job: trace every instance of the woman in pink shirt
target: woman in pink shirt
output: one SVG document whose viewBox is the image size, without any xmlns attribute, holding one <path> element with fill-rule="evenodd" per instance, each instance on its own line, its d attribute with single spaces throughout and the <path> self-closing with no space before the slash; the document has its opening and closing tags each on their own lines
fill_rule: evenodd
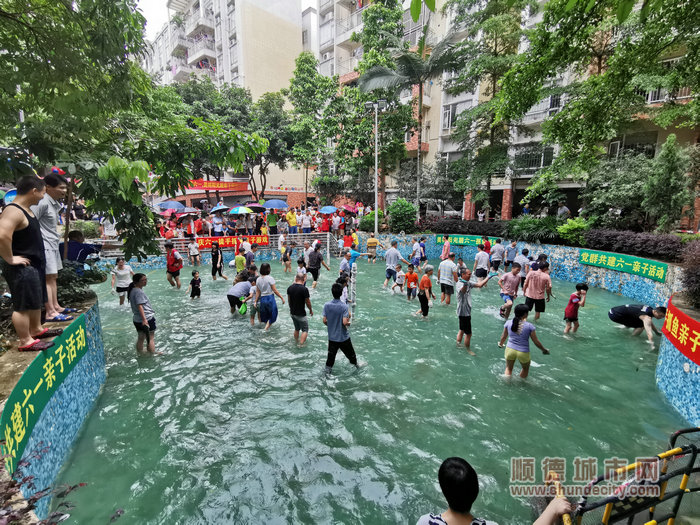
<svg viewBox="0 0 700 525">
<path fill-rule="evenodd" d="M 448 235 L 444 235 L 444 243 L 442 253 L 440 257 L 441 260 L 445 260 L 448 259 L 450 251 L 450 246 L 449 237 Z"/>
</svg>

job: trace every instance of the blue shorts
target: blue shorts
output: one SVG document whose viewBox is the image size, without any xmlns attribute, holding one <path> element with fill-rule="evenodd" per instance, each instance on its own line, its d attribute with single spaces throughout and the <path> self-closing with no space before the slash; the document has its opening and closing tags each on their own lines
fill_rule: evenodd
<svg viewBox="0 0 700 525">
<path fill-rule="evenodd" d="M 418 289 L 419 288 L 416 287 L 412 288 L 408 288 L 407 291 L 407 295 L 409 298 L 413 297 L 414 298 L 416 297 Z"/>
<path fill-rule="evenodd" d="M 417 268 L 418 267 L 420 266 L 420 259 L 419 257 L 415 257 L 411 260 L 411 264 L 413 264 L 413 266 Z"/>
<path fill-rule="evenodd" d="M 504 302 L 506 302 L 510 301 L 514 302 L 514 298 L 513 297 L 509 295 L 504 293 L 500 293 L 500 295 Z"/>
<path fill-rule="evenodd" d="M 386 279 L 390 279 L 391 278 L 395 283 L 397 274 L 396 270 L 389 268 L 387 268 L 385 273 L 386 277 Z"/>
</svg>

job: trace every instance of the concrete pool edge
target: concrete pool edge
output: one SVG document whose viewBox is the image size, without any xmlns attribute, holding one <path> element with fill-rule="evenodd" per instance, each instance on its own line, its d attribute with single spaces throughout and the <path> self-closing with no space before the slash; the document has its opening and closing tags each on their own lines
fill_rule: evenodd
<svg viewBox="0 0 700 525">
<path fill-rule="evenodd" d="M 84 423 L 90 414 L 106 379 L 106 365 L 99 309 L 97 301 L 84 314 L 86 351 L 54 391 L 38 417 L 28 436 L 24 436 L 26 444 L 20 459 L 26 462 L 22 469 L 23 477 L 33 477 L 33 488 L 22 486 L 24 498 L 28 498 L 37 492 L 52 486 L 70 453 Z M 51 504 L 51 497 L 44 497 L 37 502 L 35 513 L 41 519 L 46 518 Z M 78 318 L 66 328 L 66 332 L 81 319 Z M 23 394 L 31 395 L 31 391 L 25 389 Z M 22 388 L 21 379 L 15 389 Z M 7 429 L 2 429 L 4 438 Z M 55 364 L 57 370 L 59 365 L 57 360 Z M 16 435 L 18 429 L 13 429 Z M 9 404 L 5 407 L 10 410 Z"/>
</svg>

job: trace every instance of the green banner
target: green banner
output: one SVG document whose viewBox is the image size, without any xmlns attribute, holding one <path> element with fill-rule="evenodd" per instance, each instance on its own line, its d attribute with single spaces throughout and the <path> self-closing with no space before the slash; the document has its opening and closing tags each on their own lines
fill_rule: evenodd
<svg viewBox="0 0 700 525">
<path fill-rule="evenodd" d="M 449 241 L 451 245 L 463 245 L 476 246 L 482 243 L 482 236 L 472 235 L 449 235 Z M 439 236 L 436 240 L 436 244 L 444 244 L 443 236 Z"/>
<path fill-rule="evenodd" d="M 642 276 L 660 282 L 665 282 L 668 269 L 668 265 L 665 263 L 622 254 L 580 249 L 579 252 L 579 261 L 581 264 L 611 269 L 626 273 Z"/>
<path fill-rule="evenodd" d="M 42 412 L 52 396 L 64 380 L 87 351 L 85 316 L 81 315 L 59 336 L 54 339 L 54 346 L 40 352 L 27 368 L 8 398 L 0 419 L 0 427 L 5 443 L 0 447 L 0 451 L 5 458 L 5 467 L 9 474 L 14 473 L 18 462 L 21 458 L 32 431 Z"/>
</svg>

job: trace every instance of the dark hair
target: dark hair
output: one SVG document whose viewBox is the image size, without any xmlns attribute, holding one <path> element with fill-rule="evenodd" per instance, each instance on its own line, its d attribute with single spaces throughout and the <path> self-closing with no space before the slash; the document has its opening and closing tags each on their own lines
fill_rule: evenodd
<svg viewBox="0 0 700 525">
<path fill-rule="evenodd" d="M 481 237 L 483 238 L 481 239 L 484 239 L 488 241 L 489 237 L 485 235 Z"/>
<path fill-rule="evenodd" d="M 545 261 L 543 262 L 539 262 L 538 265 L 539 270 L 545 270 L 549 268 L 549 263 Z"/>
<path fill-rule="evenodd" d="M 527 256 L 529 254 L 529 250 L 526 248 L 522 250 L 522 255 Z"/>
<path fill-rule="evenodd" d="M 483 244 L 478 244 L 477 247 L 479 250 L 483 250 L 485 249 L 485 245 Z"/>
<path fill-rule="evenodd" d="M 57 173 L 49 173 L 44 177 L 44 181 L 46 185 L 54 188 L 59 186 L 63 184 L 67 185 L 68 183 L 67 179 L 61 175 Z"/>
<path fill-rule="evenodd" d="M 164 246 L 166 249 L 169 248 L 173 248 L 174 246 L 175 245 L 171 242 L 166 242 L 164 245 Z"/>
<path fill-rule="evenodd" d="M 269 263 L 266 262 L 261 264 L 260 270 L 260 274 L 264 276 L 269 275 L 271 271 L 271 268 Z"/>
<path fill-rule="evenodd" d="M 342 295 L 343 289 L 343 285 L 337 282 L 333 284 L 331 289 L 332 295 L 334 299 L 339 299 Z"/>
<path fill-rule="evenodd" d="M 314 251 L 319 251 L 321 248 L 321 244 L 319 243 L 317 243 L 314 248 Z"/>
<path fill-rule="evenodd" d="M 34 175 L 25 175 L 18 180 L 16 184 L 17 195 L 24 195 L 29 193 L 34 189 L 40 191 L 44 189 L 46 185 L 43 180 Z"/>
<path fill-rule="evenodd" d="M 586 290 L 586 292 L 589 288 L 587 284 L 585 283 L 579 283 L 577 284 L 576 285 L 576 289 L 577 291 Z"/>
<path fill-rule="evenodd" d="M 514 312 L 514 318 L 512 322 L 512 326 L 511 328 L 513 332 L 517 333 L 518 331 L 520 322 L 522 318 L 529 314 L 530 308 L 524 304 L 520 304 L 515 307 Z"/>
<path fill-rule="evenodd" d="M 444 460 L 439 469 L 438 476 L 440 486 L 450 509 L 463 514 L 469 513 L 474 502 L 478 496 L 479 492 L 479 487 L 477 474 L 468 462 L 459 457 L 452 457 Z"/>
<path fill-rule="evenodd" d="M 132 276 L 132 281 L 129 285 L 127 291 L 127 299 L 129 303 L 130 301 L 130 295 L 132 291 L 135 286 L 135 284 L 139 283 L 145 275 L 145 274 L 141 273 L 137 273 Z"/>
<path fill-rule="evenodd" d="M 258 270 L 257 266 L 255 264 L 251 264 L 248 268 L 249 273 L 253 272 Z"/>
<path fill-rule="evenodd" d="M 391 245 L 394 246 L 398 244 L 399 243 L 395 240 L 393 240 L 392 242 L 391 240 Z"/>
<path fill-rule="evenodd" d="M 246 251 L 244 247 L 239 247 L 239 254 L 245 253 Z"/>
<path fill-rule="evenodd" d="M 498 238 L 497 237 L 496 242 L 497 244 L 502 242 L 502 239 Z"/>
<path fill-rule="evenodd" d="M 302 257 L 297 260 L 297 264 L 302 265 L 305 267 L 306 264 L 304 258 Z"/>
<path fill-rule="evenodd" d="M 211 246 L 212 248 L 212 250 L 219 247 L 219 243 L 217 241 L 213 241 Z"/>
<path fill-rule="evenodd" d="M 193 278 L 195 275 L 195 274 L 199 273 L 197 270 L 193 270 L 192 273 Z"/>
<path fill-rule="evenodd" d="M 255 276 L 250 276 L 248 279 L 248 281 L 252 284 L 253 284 L 257 281 L 258 277 L 257 275 Z"/>
<path fill-rule="evenodd" d="M 408 264 L 407 268 L 410 269 L 414 269 L 414 265 L 412 264 Z"/>
<path fill-rule="evenodd" d="M 257 243 L 252 243 L 251 245 L 251 249 L 256 248 L 259 246 Z"/>
<path fill-rule="evenodd" d="M 125 258 L 120 256 L 116 258 L 115 264 L 117 264 L 121 261 L 125 261 Z"/>
<path fill-rule="evenodd" d="M 548 257 L 546 254 L 543 253 L 539 255 L 538 256 L 537 260 L 540 261 L 547 261 Z"/>
<path fill-rule="evenodd" d="M 513 268 L 522 268 L 521 264 L 517 263 L 518 262 L 513 262 L 512 265 Z"/>
<path fill-rule="evenodd" d="M 85 239 L 83 233 L 79 230 L 71 230 L 68 235 L 68 239 L 71 240 L 78 242 L 81 242 L 81 239 Z"/>
<path fill-rule="evenodd" d="M 664 314 L 666 314 L 667 308 L 663 306 L 658 306 L 653 309 L 656 310 Z"/>
</svg>

